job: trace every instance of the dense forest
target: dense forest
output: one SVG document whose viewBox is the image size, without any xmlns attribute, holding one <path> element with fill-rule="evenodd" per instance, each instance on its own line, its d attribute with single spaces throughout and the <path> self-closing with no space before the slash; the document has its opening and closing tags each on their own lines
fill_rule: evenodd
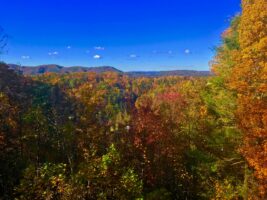
<svg viewBox="0 0 267 200">
<path fill-rule="evenodd" d="M 80 72 L 64 74 L 48 73 L 36 76 L 24 76 L 11 69 L 3 62 L 0 66 L 0 199 L 72 200 L 87 199 L 145 199 L 149 200 L 188 199 L 223 199 L 228 200 L 241 199 L 248 200 L 267 199 L 267 0 L 242 0 L 242 14 L 233 18 L 230 26 L 222 35 L 222 44 L 216 48 L 216 55 L 210 66 L 215 76 L 205 77 L 191 77 L 169 76 L 152 78 L 132 77 L 114 72 L 95 73 L 91 72 Z"/>
</svg>

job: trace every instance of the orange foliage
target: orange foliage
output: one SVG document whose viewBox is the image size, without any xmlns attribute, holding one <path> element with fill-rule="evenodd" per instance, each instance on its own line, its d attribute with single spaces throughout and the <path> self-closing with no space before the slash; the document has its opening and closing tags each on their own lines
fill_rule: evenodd
<svg viewBox="0 0 267 200">
<path fill-rule="evenodd" d="M 244 145 L 242 149 L 242 152 L 249 164 L 255 171 L 255 175 L 258 179 L 262 198 L 267 198 L 267 0 L 243 0 L 242 4 L 243 10 L 238 31 L 239 37 L 240 48 L 235 58 L 235 64 L 232 72 L 229 86 L 237 92 L 238 98 L 237 116 L 239 121 L 239 126 L 244 133 Z"/>
</svg>

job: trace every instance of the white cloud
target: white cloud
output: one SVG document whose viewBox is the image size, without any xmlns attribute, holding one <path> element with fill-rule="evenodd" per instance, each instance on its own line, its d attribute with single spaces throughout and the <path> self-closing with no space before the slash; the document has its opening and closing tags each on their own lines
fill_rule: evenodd
<svg viewBox="0 0 267 200">
<path fill-rule="evenodd" d="M 161 55 L 167 54 L 172 55 L 174 52 L 171 50 L 165 51 L 167 50 L 153 50 L 152 53 L 155 54 L 163 54 Z"/>
<path fill-rule="evenodd" d="M 94 55 L 93 58 L 96 59 L 101 59 L 103 57 L 100 55 Z"/>
<path fill-rule="evenodd" d="M 21 56 L 22 59 L 30 59 L 30 56 Z"/>
<path fill-rule="evenodd" d="M 192 52 L 188 49 L 185 49 L 184 53 L 186 54 L 190 54 Z"/>
<path fill-rule="evenodd" d="M 135 54 L 130 54 L 129 57 L 132 58 L 136 58 L 139 57 Z"/>
<path fill-rule="evenodd" d="M 96 50 L 105 50 L 105 48 L 100 46 L 97 46 L 93 48 Z"/>
<path fill-rule="evenodd" d="M 56 51 L 54 52 L 50 52 L 47 54 L 51 56 L 54 55 L 58 55 L 60 53 Z"/>
</svg>

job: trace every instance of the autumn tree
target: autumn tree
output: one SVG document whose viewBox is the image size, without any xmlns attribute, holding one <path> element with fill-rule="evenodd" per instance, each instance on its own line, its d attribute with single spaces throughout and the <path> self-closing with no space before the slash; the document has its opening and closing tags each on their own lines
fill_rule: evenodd
<svg viewBox="0 0 267 200">
<path fill-rule="evenodd" d="M 240 49 L 238 51 L 235 55 L 235 63 L 231 74 L 230 87 L 237 92 L 238 100 L 237 116 L 240 129 L 244 132 L 244 145 L 242 148 L 242 152 L 250 166 L 255 170 L 255 175 L 258 179 L 260 192 L 263 199 L 267 197 L 267 169 L 266 165 L 267 159 L 267 138 L 267 63 L 267 11 L 267 4 L 266 0 L 242 0 L 242 12 L 238 29 Z"/>
</svg>

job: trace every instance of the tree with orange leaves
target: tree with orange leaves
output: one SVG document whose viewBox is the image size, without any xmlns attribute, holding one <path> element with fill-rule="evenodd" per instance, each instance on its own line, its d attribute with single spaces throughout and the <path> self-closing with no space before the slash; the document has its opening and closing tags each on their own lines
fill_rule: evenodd
<svg viewBox="0 0 267 200">
<path fill-rule="evenodd" d="M 230 77 L 229 84 L 230 88 L 237 92 L 237 100 L 238 104 L 236 113 L 239 127 L 244 132 L 244 143 L 242 148 L 242 152 L 248 163 L 255 171 L 255 177 L 258 179 L 260 195 L 263 199 L 267 199 L 267 0 L 242 0 L 242 7 L 243 11 L 240 18 L 240 23 L 238 27 L 239 43 L 240 47 L 235 55 L 233 68 Z"/>
</svg>

